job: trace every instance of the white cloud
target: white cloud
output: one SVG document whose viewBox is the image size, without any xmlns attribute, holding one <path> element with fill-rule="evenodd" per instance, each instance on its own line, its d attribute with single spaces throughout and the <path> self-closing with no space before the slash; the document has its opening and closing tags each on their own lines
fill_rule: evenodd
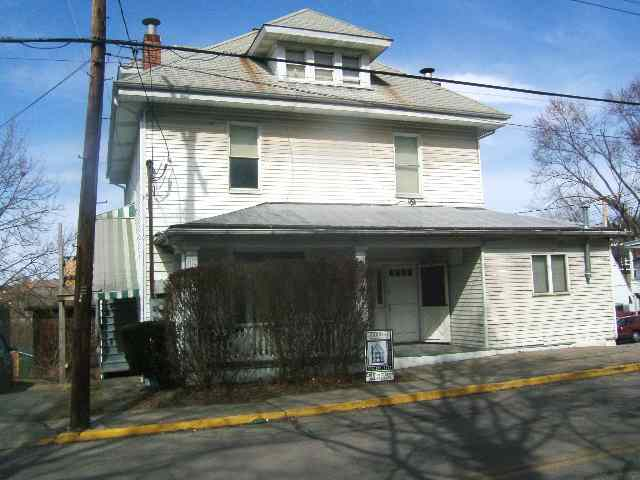
<svg viewBox="0 0 640 480">
<path fill-rule="evenodd" d="M 457 92 L 481 102 L 494 105 L 502 105 L 515 104 L 525 106 L 538 108 L 544 106 L 546 99 L 528 94 L 493 89 L 452 84 L 445 83 L 446 88 Z M 535 87 L 527 84 L 516 82 L 504 76 L 496 75 L 479 74 L 470 72 L 456 73 L 446 75 L 446 78 L 450 78 L 454 80 L 476 83 L 480 83 L 526 89 L 535 89 Z"/>
</svg>

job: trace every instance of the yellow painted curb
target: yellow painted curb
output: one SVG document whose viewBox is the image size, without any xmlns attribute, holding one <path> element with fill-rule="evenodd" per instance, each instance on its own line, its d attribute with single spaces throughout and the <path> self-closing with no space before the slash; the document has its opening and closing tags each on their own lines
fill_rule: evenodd
<svg viewBox="0 0 640 480">
<path fill-rule="evenodd" d="M 439 390 L 423 391 L 344 402 L 276 411 L 172 422 L 87 430 L 80 432 L 67 432 L 39 441 L 38 445 L 63 444 L 139 436 L 190 430 L 200 430 L 267 422 L 296 417 L 304 417 L 372 408 L 407 404 L 417 402 L 451 398 L 561 382 L 589 379 L 626 373 L 640 372 L 640 362 L 593 369 L 538 376 L 485 384 L 476 384 Z"/>
</svg>

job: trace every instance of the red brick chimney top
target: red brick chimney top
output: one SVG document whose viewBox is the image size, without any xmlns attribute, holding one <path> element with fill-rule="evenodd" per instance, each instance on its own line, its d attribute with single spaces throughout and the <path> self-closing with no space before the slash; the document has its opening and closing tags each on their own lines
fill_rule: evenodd
<svg viewBox="0 0 640 480">
<path fill-rule="evenodd" d="M 143 49 L 143 69 L 146 70 L 161 64 L 161 49 L 150 46 L 145 46 Z M 153 44 L 160 45 L 160 37 L 156 28 L 161 22 L 155 18 L 146 18 L 141 22 L 147 27 L 147 31 L 144 36 L 144 42 Z"/>
</svg>

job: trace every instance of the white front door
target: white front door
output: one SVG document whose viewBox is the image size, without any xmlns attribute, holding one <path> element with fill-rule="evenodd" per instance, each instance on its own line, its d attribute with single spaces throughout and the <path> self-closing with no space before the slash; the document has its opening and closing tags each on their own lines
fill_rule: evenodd
<svg viewBox="0 0 640 480">
<path fill-rule="evenodd" d="M 421 301 L 420 312 L 423 329 L 423 340 L 429 342 L 435 342 L 450 343 L 451 339 L 450 322 L 450 312 L 448 295 L 447 272 L 445 265 L 426 265 L 420 267 L 420 279 Z"/>
<path fill-rule="evenodd" d="M 399 342 L 415 342 L 420 340 L 418 309 L 417 268 L 411 264 L 406 266 L 396 266 L 388 268 L 386 277 L 387 305 L 388 310 L 387 315 L 387 327 L 393 329 L 394 341 Z"/>
</svg>

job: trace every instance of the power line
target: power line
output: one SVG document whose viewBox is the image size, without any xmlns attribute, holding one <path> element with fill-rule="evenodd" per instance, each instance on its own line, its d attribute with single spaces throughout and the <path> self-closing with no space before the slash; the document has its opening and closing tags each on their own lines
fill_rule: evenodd
<svg viewBox="0 0 640 480">
<path fill-rule="evenodd" d="M 610 6 L 602 4 L 584 0 L 568 0 L 573 2 L 586 5 L 600 8 L 635 16 L 640 16 L 640 12 L 631 11 Z"/>
<path fill-rule="evenodd" d="M 81 35 L 79 29 L 78 24 L 74 15 L 71 3 L 71 0 L 66 0 L 67 7 L 73 24 L 77 35 L 80 37 Z"/>
<path fill-rule="evenodd" d="M 14 114 L 8 119 L 0 125 L 0 129 L 3 128 L 40 101 L 72 77 L 78 72 L 85 66 L 90 62 L 86 61 L 83 63 L 45 92 L 39 96 L 25 107 L 19 111 Z"/>
<path fill-rule="evenodd" d="M 292 64 L 344 70 L 358 72 L 364 72 L 382 76 L 387 76 L 453 84 L 521 93 L 579 100 L 583 100 L 634 106 L 640 106 L 640 102 L 634 102 L 609 98 L 595 97 L 562 93 L 549 91 L 522 88 L 437 77 L 427 77 L 402 73 L 393 71 L 355 68 L 342 66 L 319 64 L 301 61 L 296 61 L 271 57 L 259 57 L 253 55 L 176 46 L 172 46 L 126 40 L 108 39 L 100 40 L 85 38 L 24 38 L 0 37 L 0 43 L 46 43 L 57 42 L 80 43 L 103 43 L 109 45 L 124 46 L 142 48 L 146 47 L 175 51 L 248 59 L 261 62 L 282 62 Z"/>
<path fill-rule="evenodd" d="M 149 110 L 153 121 L 159 129 L 166 149 L 167 157 L 167 163 L 171 163 L 171 157 L 168 145 L 164 132 L 156 115 L 153 103 L 149 97 L 140 71 L 139 64 L 136 58 L 136 51 L 134 47 L 130 47 L 134 57 L 133 60 L 138 76 L 144 92 L 146 101 L 149 106 Z M 121 16 L 124 26 L 126 34 L 129 40 L 131 39 L 126 18 L 121 0 L 117 0 Z M 155 172 L 153 168 L 153 141 L 151 144 L 151 153 L 152 165 L 151 174 L 155 176 Z M 166 165 L 161 175 L 161 179 L 163 178 L 166 171 Z M 151 71 L 150 74 L 151 88 L 153 88 L 152 83 Z M 149 192 L 150 196 L 153 192 Z"/>
<path fill-rule="evenodd" d="M 0 60 L 19 61 L 39 61 L 58 62 L 81 63 L 85 60 L 65 59 L 39 58 L 37 57 L 1 57 L 0 55 Z M 114 63 L 112 62 L 106 62 L 109 63 Z"/>
<path fill-rule="evenodd" d="M 224 78 L 256 84 L 274 86 L 300 93 L 304 93 L 324 96 L 335 99 L 348 101 L 353 99 L 333 94 L 312 92 L 301 88 L 277 84 L 276 83 L 245 79 L 213 72 L 209 71 L 205 71 L 169 64 L 164 64 L 160 63 L 158 66 L 196 73 L 220 78 Z M 543 126 L 529 125 L 510 122 L 505 122 L 504 126 L 543 130 Z M 630 140 L 630 138 L 625 136 L 605 135 L 598 134 L 597 137 L 624 140 Z M 588 132 L 573 132 L 577 135 L 590 137 L 594 135 Z M 118 58 L 129 60 L 136 60 L 129 57 L 119 56 L 111 54 L 106 55 Z"/>
</svg>

